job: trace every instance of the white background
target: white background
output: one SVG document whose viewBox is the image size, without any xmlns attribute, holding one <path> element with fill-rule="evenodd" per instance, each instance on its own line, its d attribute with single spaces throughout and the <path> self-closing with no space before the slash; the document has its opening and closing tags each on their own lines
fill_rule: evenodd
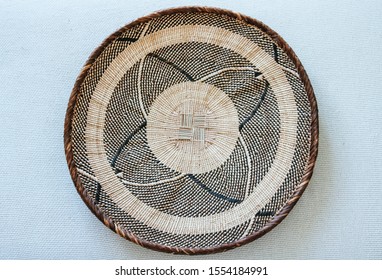
<svg viewBox="0 0 382 280">
<path fill-rule="evenodd" d="M 254 0 L 250 1 L 183 1 L 179 0 L 163 1 L 134 0 L 122 1 L 0 1 L 0 259 L 245 259 L 382 259 L 382 91 L 382 0 L 354 1 Z M 159 9 L 184 5 L 209 5 L 234 10 L 263 21 L 281 35 L 294 49 L 308 72 L 318 100 L 320 123 L 320 139 L 319 154 L 313 178 L 302 198 L 286 219 L 272 231 L 256 241 L 235 250 L 208 256 L 175 256 L 142 248 L 120 237 L 107 228 L 90 212 L 77 193 L 71 180 L 64 155 L 63 138 L 64 117 L 70 93 L 76 78 L 89 55 L 107 36 L 126 23 Z"/>
</svg>

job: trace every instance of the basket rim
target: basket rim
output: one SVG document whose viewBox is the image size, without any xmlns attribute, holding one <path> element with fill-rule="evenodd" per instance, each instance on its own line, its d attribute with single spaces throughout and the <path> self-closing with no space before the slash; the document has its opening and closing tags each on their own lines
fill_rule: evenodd
<svg viewBox="0 0 382 280">
<path fill-rule="evenodd" d="M 241 246 L 261 237 L 279 224 L 289 213 L 302 195 L 308 184 L 311 178 L 318 152 L 318 137 L 319 133 L 318 120 L 318 111 L 317 104 L 313 89 L 307 74 L 296 54 L 280 35 L 259 20 L 243 15 L 243 14 L 220 8 L 200 6 L 183 6 L 161 10 L 135 20 L 119 29 L 107 37 L 92 53 L 81 70 L 76 80 L 69 99 L 64 126 L 64 145 L 67 163 L 73 181 L 79 195 L 94 215 L 109 228 L 124 238 L 144 247 L 163 252 L 182 254 L 205 254 L 221 252 Z M 73 114 L 80 88 L 89 70 L 95 61 L 108 45 L 123 33 L 129 29 L 139 24 L 144 23 L 161 16 L 177 13 L 188 13 L 186 12 L 213 13 L 228 16 L 248 24 L 253 25 L 269 36 L 273 42 L 285 52 L 295 65 L 309 99 L 311 110 L 311 134 L 310 155 L 302 178 L 299 184 L 287 202 L 272 219 L 267 222 L 260 230 L 246 237 L 234 242 L 219 245 L 214 247 L 199 248 L 171 247 L 143 240 L 114 222 L 112 218 L 106 215 L 94 202 L 82 184 L 73 158 L 73 154 L 71 136 Z"/>
</svg>

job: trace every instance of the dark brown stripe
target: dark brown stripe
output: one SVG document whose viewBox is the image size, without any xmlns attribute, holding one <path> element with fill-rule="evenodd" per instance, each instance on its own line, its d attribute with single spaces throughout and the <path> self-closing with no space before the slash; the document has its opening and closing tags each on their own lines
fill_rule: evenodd
<svg viewBox="0 0 382 280">
<path fill-rule="evenodd" d="M 178 71 L 184 75 L 191 81 L 195 81 L 195 79 L 188 73 L 177 65 L 172 62 L 171 62 L 164 58 L 154 53 L 150 53 L 146 56 L 150 56 L 155 58 L 171 66 Z"/>
</svg>

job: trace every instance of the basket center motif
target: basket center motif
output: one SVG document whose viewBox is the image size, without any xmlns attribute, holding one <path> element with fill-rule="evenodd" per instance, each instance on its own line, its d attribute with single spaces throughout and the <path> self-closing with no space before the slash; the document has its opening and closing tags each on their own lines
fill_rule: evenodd
<svg viewBox="0 0 382 280">
<path fill-rule="evenodd" d="M 158 96 L 152 105 L 148 116 L 147 133 L 148 143 L 155 156 L 163 163 L 172 169 L 182 173 L 203 173 L 217 168 L 227 160 L 235 148 L 239 133 L 238 113 L 232 101 L 223 91 L 212 85 L 200 82 L 184 82 L 171 87 Z"/>
</svg>

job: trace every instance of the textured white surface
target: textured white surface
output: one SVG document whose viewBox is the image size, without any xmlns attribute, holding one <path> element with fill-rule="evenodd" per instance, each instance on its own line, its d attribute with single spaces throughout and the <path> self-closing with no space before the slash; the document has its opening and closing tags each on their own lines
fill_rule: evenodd
<svg viewBox="0 0 382 280">
<path fill-rule="evenodd" d="M 0 1 L 0 214 L 0 259 L 243 259 L 382 259 L 382 112 L 380 108 L 382 104 L 382 4 L 381 0 L 353 1 L 256 0 L 252 1 L 184 1 L 178 0 L 164 1 L 133 0 L 129 1 L 67 1 L 54 4 L 50 1 Z M 77 75 L 91 52 L 113 31 L 136 18 L 157 10 L 182 5 L 207 5 L 235 10 L 263 21 L 280 34 L 294 49 L 308 72 L 318 100 L 320 123 L 320 141 L 319 154 L 313 178 L 302 198 L 286 219 L 272 231 L 256 241 L 232 251 L 208 256 L 175 256 L 142 248 L 120 237 L 104 226 L 88 209 L 77 194 L 67 169 L 63 146 L 63 125 L 68 98 Z"/>
</svg>

